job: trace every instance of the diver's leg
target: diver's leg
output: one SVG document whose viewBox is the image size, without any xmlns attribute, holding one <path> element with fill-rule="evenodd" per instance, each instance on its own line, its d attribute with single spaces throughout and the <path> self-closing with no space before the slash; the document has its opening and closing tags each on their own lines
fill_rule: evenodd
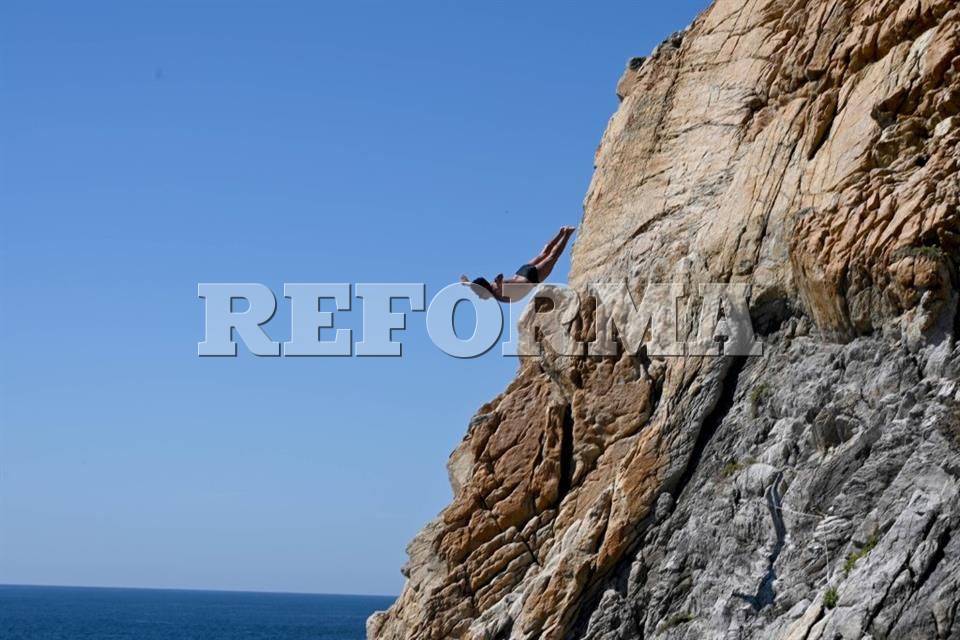
<svg viewBox="0 0 960 640">
<path fill-rule="evenodd" d="M 557 244 L 562 241 L 566 234 L 566 228 L 562 227 L 559 231 L 543 248 L 538 257 L 546 257 L 550 255 Z"/>
<path fill-rule="evenodd" d="M 544 247 L 540 253 L 529 261 L 528 264 L 537 265 L 549 259 L 558 243 L 565 241 L 568 232 L 566 227 L 563 227 L 554 238 L 551 239 Z"/>
<path fill-rule="evenodd" d="M 542 257 L 540 256 L 534 261 L 530 263 L 537 268 L 539 277 L 541 281 L 545 280 L 550 274 L 559 258 L 564 252 L 567 243 L 573 232 L 573 228 L 564 229 L 558 243 L 555 244 L 547 255 Z"/>
</svg>

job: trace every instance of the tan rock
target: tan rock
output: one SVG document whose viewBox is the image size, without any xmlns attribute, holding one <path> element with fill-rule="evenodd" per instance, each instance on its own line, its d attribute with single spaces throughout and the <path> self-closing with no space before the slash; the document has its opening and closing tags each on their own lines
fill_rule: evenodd
<svg viewBox="0 0 960 640">
<path fill-rule="evenodd" d="M 747 282 L 753 284 L 753 314 L 774 327 L 790 312 L 810 318 L 824 336 L 843 341 L 903 322 L 920 342 L 956 314 L 956 259 L 960 252 L 960 150 L 960 10 L 955 1 L 717 0 L 683 33 L 671 37 L 648 58 L 632 60 L 616 89 L 622 101 L 603 135 L 573 257 L 570 285 L 586 294 L 592 282 L 623 281 L 639 296 L 648 282 Z M 460 638 L 565 638 L 583 605 L 632 552 L 654 519 L 658 501 L 679 491 L 731 368 L 730 359 L 618 357 L 590 359 L 547 355 L 524 362 L 506 392 L 481 410 L 449 464 L 455 499 L 411 544 L 407 586 L 390 611 L 370 618 L 368 636 L 385 640 Z M 784 636 L 801 637 L 824 626 L 818 602 Z M 588 304 L 572 327 L 586 335 L 595 329 Z"/>
</svg>

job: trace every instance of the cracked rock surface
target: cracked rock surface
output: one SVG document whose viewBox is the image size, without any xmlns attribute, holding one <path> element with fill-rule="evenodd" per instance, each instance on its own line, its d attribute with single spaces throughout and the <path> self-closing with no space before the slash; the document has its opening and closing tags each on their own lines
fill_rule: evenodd
<svg viewBox="0 0 960 640">
<path fill-rule="evenodd" d="M 957 307 L 960 254 L 960 7 L 955 0 L 716 0 L 688 29 L 667 39 L 648 58 L 632 58 L 616 90 L 622 101 L 602 140 L 573 256 L 570 284 L 582 299 L 579 312 L 566 319 L 570 336 L 586 341 L 604 333 L 590 297 L 594 283 L 623 282 L 638 301 L 650 283 L 680 283 L 689 291 L 710 282 L 750 284 L 750 316 L 764 348 L 762 356 L 656 357 L 641 351 L 606 357 L 559 356 L 545 343 L 542 357 L 523 359 L 516 378 L 501 395 L 480 409 L 448 465 L 455 499 L 408 545 L 407 584 L 394 606 L 368 620 L 368 637 L 385 640 L 496 639 L 769 638 L 796 639 L 960 638 L 960 349 Z M 528 336 L 545 335 L 546 314 L 531 312 L 521 322 Z M 691 339 L 696 327 L 681 324 L 680 333 Z"/>
</svg>

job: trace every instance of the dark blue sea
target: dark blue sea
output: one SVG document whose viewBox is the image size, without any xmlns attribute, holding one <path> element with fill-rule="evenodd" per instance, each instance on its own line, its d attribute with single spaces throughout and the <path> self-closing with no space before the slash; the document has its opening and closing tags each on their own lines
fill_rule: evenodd
<svg viewBox="0 0 960 640">
<path fill-rule="evenodd" d="M 365 638 L 365 620 L 372 612 L 387 608 L 395 598 L 373 596 L 320 595 L 137 589 L 8 586 L 0 586 L 0 639 L 7 640 L 358 640 Z"/>
</svg>

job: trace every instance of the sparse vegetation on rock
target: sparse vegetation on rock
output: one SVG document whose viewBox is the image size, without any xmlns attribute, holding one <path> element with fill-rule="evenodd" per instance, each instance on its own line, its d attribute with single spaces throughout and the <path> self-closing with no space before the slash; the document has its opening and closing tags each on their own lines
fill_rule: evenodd
<svg viewBox="0 0 960 640">
<path fill-rule="evenodd" d="M 823 599 L 823 606 L 827 609 L 833 609 L 837 606 L 839 598 L 836 588 L 830 586 L 825 593 Z"/>
<path fill-rule="evenodd" d="M 858 561 L 868 555 L 876 545 L 878 541 L 877 534 L 872 534 L 864 545 L 864 546 L 857 550 L 850 553 L 846 558 L 843 569 L 845 576 L 848 576 L 855 567 Z"/>
</svg>

